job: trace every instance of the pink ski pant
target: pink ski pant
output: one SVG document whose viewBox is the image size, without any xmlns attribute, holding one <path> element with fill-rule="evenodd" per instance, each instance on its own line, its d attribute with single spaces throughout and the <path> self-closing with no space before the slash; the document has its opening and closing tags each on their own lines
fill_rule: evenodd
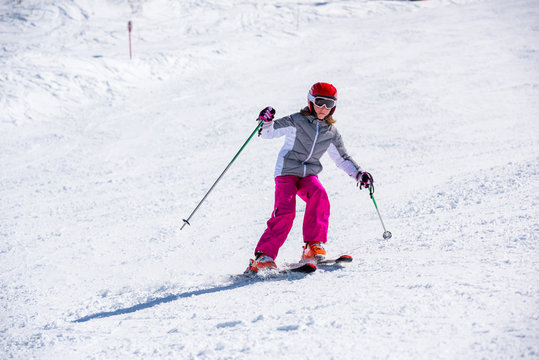
<svg viewBox="0 0 539 360">
<path fill-rule="evenodd" d="M 303 238 L 304 242 L 313 241 L 319 241 L 326 244 L 327 237 L 330 208 L 329 200 L 326 192 L 319 180 L 317 176 L 308 176 L 303 178 L 289 175 L 275 177 L 275 182 L 276 186 L 275 191 L 275 203 L 273 212 L 271 217 L 267 222 L 267 227 L 260 239 L 254 252 L 262 252 L 275 259 L 280 248 L 284 243 L 292 227 L 296 211 L 296 195 L 306 202 L 306 208 L 304 216 L 303 229 Z"/>
</svg>

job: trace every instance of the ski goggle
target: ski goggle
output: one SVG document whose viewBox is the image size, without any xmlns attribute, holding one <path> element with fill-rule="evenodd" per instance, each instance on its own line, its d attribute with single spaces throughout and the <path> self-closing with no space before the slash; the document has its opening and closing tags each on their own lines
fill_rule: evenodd
<svg viewBox="0 0 539 360">
<path fill-rule="evenodd" d="M 313 102 L 316 106 L 321 107 L 323 106 L 327 108 L 327 109 L 331 109 L 336 106 L 337 100 L 325 97 L 321 97 L 313 96 L 310 94 L 308 94 L 309 100 Z"/>
</svg>

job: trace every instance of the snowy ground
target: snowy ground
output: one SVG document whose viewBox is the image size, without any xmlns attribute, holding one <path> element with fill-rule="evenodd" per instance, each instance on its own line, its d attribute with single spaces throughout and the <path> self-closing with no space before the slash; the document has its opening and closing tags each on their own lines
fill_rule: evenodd
<svg viewBox="0 0 539 360">
<path fill-rule="evenodd" d="M 486 359 L 539 358 L 538 168 L 539 164 L 539 2 L 535 0 L 431 0 L 420 2 L 379 0 L 282 1 L 62 0 L 4 0 L 0 10 L 0 358 L 35 359 L 249 359 L 253 358 L 320 359 Z M 283 116 L 305 106 L 307 89 L 316 81 L 332 82 L 339 90 L 337 124 L 349 151 L 376 179 L 376 200 L 393 239 L 384 242 L 380 223 L 370 198 L 327 159 L 321 178 L 331 196 L 332 213 L 327 250 L 333 254 L 350 252 L 356 260 L 344 269 L 259 281 L 237 281 L 232 275 L 243 272 L 273 207 L 273 166 L 282 141 L 253 139 L 192 220 L 192 226 L 179 231 L 179 227 L 256 126 L 258 110 L 270 104 Z M 294 262 L 300 257 L 302 208 L 300 203 L 296 223 L 276 262 Z M 133 20 L 133 61 L 129 61 L 127 20 Z"/>
</svg>

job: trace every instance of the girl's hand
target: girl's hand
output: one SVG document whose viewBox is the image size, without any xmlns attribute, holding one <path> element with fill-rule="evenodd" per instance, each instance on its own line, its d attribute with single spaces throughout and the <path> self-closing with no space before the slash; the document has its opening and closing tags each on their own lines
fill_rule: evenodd
<svg viewBox="0 0 539 360">
<path fill-rule="evenodd" d="M 258 121 L 263 121 L 266 123 L 273 121 L 275 113 L 276 113 L 275 109 L 272 109 L 274 108 L 268 106 L 261 111 L 258 118 Z"/>
<path fill-rule="evenodd" d="M 374 192 L 373 181 L 374 183 L 372 175 L 368 172 L 359 171 L 356 177 L 358 183 L 361 190 L 364 187 L 368 189 L 371 189 L 371 192 Z"/>
</svg>

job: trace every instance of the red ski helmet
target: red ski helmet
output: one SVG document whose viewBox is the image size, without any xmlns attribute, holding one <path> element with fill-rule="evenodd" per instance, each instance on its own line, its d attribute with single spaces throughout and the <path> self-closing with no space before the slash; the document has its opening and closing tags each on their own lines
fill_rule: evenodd
<svg viewBox="0 0 539 360">
<path fill-rule="evenodd" d="M 317 98 L 323 98 L 318 100 L 324 103 L 323 99 L 333 100 L 333 105 L 329 114 L 328 113 L 328 117 L 332 115 L 335 111 L 337 102 L 337 90 L 332 84 L 319 82 L 312 86 L 308 93 L 308 101 L 309 111 L 313 114 L 315 114 L 314 107 L 314 103 Z M 331 101 L 328 103 L 331 104 Z M 325 103 L 326 107 L 328 107 Z"/>
</svg>

